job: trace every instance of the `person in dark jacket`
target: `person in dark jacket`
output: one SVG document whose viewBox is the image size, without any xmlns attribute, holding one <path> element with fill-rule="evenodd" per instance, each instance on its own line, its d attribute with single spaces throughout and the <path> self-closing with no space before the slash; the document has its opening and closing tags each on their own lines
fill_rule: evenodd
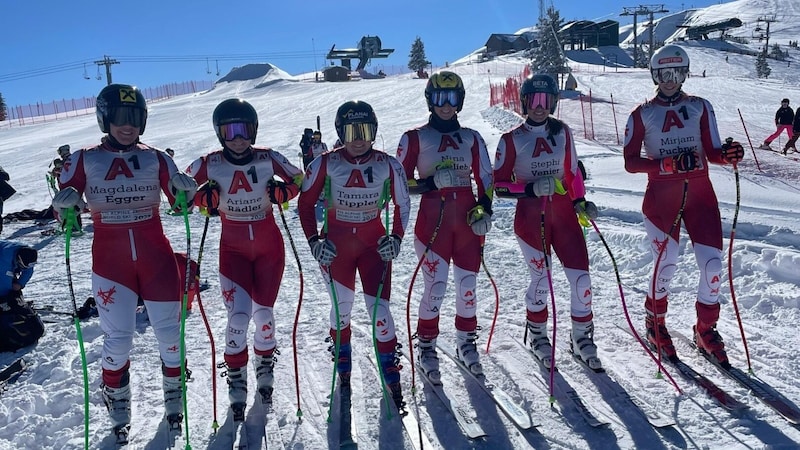
<svg viewBox="0 0 800 450">
<path fill-rule="evenodd" d="M 799 106 L 794 115 L 792 130 L 792 136 L 789 140 L 784 147 L 782 154 L 786 155 L 788 150 L 791 148 L 794 152 L 798 152 L 795 146 L 796 141 L 800 138 L 800 108 Z"/>
<path fill-rule="evenodd" d="M 761 147 L 762 149 L 773 150 L 770 146 L 771 142 L 783 132 L 785 131 L 790 139 L 792 136 L 792 125 L 795 118 L 794 112 L 789 105 L 789 98 L 784 98 L 781 103 L 781 107 L 776 111 L 775 118 L 776 131 L 771 135 L 767 137 Z"/>
<path fill-rule="evenodd" d="M 30 304 L 23 300 L 22 290 L 33 275 L 33 267 L 38 258 L 38 251 L 32 247 L 12 241 L 0 241 L 0 268 L 5 269 L 0 276 L 0 352 L 14 351 L 37 342 L 44 333 L 44 326 L 41 320 Z"/>
</svg>

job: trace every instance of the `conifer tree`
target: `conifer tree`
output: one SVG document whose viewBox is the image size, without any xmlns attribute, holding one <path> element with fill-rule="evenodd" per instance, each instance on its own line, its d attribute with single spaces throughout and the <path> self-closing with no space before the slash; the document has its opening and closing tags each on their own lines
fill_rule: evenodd
<svg viewBox="0 0 800 450">
<path fill-rule="evenodd" d="M 8 118 L 7 111 L 7 107 L 4 99 L 2 95 L 2 93 L 0 93 L 0 122 L 4 121 Z"/>
<path fill-rule="evenodd" d="M 558 35 L 558 31 L 563 25 L 563 20 L 560 16 L 560 14 L 554 7 L 550 6 L 547 10 L 546 16 L 540 18 L 536 28 L 538 34 L 539 46 L 531 49 L 528 55 L 531 59 L 531 70 L 535 73 L 547 73 L 555 76 L 560 73 L 567 73 L 568 71 L 565 58 Z"/>
<path fill-rule="evenodd" d="M 409 59 L 408 68 L 411 70 L 416 72 L 420 70 L 424 70 L 427 66 L 431 64 L 426 58 L 424 44 L 418 35 L 412 45 L 409 55 Z"/>
<path fill-rule="evenodd" d="M 756 70 L 758 78 L 768 78 L 771 73 L 771 69 L 767 61 L 767 55 L 766 51 L 763 51 L 758 54 L 755 65 Z"/>
</svg>

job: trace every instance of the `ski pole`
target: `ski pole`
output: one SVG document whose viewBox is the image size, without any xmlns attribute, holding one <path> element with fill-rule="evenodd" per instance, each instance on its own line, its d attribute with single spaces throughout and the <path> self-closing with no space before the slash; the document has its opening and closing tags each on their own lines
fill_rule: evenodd
<svg viewBox="0 0 800 450">
<path fill-rule="evenodd" d="M 186 429 L 186 439 L 185 450 L 191 450 L 189 429 L 188 408 L 186 380 L 186 356 L 185 333 L 185 325 L 187 313 L 188 297 L 188 293 L 191 280 L 191 233 L 188 215 L 188 204 L 186 191 L 180 190 L 176 195 L 176 200 L 173 209 L 179 208 L 184 220 L 186 236 L 186 254 L 187 262 L 185 272 L 185 276 L 181 306 L 180 325 L 180 375 L 184 416 L 184 425 Z"/>
<path fill-rule="evenodd" d="M 79 345 L 82 366 L 84 394 L 84 449 L 89 450 L 89 386 L 87 362 L 80 322 L 77 311 L 78 307 L 76 302 L 71 270 L 70 255 L 71 238 L 74 225 L 76 221 L 75 212 L 74 208 L 67 208 L 61 211 L 65 216 L 65 262 L 70 293 L 73 310 L 73 317 L 76 330 L 76 335 Z M 75 189 L 70 187 L 69 189 Z"/>
<path fill-rule="evenodd" d="M 589 221 L 603 244 L 611 260 L 616 279 L 621 301 L 623 312 L 627 322 L 632 330 L 634 329 L 627 306 L 621 279 L 616 260 L 608 244 L 595 221 L 586 215 L 585 219 Z M 642 340 L 640 336 L 634 332 L 634 336 L 645 349 L 650 357 L 653 359 L 678 392 L 682 394 L 682 391 L 674 379 L 658 359 L 654 356 L 650 350 Z"/>
<path fill-rule="evenodd" d="M 480 240 L 481 244 L 480 248 L 481 264 L 493 288 L 495 295 L 495 308 L 486 348 L 486 352 L 488 355 L 499 311 L 499 305 L 500 301 L 499 292 L 496 283 L 486 265 L 484 256 L 485 236 L 481 236 Z"/>
<path fill-rule="evenodd" d="M 685 177 L 683 188 L 681 203 L 679 210 L 665 237 L 663 245 L 660 246 L 657 257 L 654 263 L 654 272 L 651 284 L 651 291 L 648 300 L 651 305 L 651 310 L 654 316 L 654 333 L 656 342 L 657 358 L 657 365 L 659 369 L 656 375 L 659 379 L 661 377 L 662 359 L 661 342 L 659 336 L 659 327 L 655 320 L 657 317 L 655 292 L 658 278 L 658 271 L 661 259 L 667 247 L 670 238 L 675 229 L 680 227 L 680 223 L 682 219 L 688 196 L 688 188 L 689 180 Z M 629 324 L 632 332 L 649 353 L 649 351 L 643 341 L 638 335 L 631 322 Z"/>
<path fill-rule="evenodd" d="M 302 421 L 303 413 L 301 407 L 301 399 L 299 379 L 299 369 L 297 345 L 297 332 L 299 319 L 303 298 L 304 284 L 304 280 L 302 267 L 298 253 L 284 214 L 282 207 L 278 208 L 281 220 L 291 246 L 298 269 L 300 282 L 298 303 L 293 328 L 292 335 L 294 367 L 296 383 L 297 410 L 296 415 Z"/>
<path fill-rule="evenodd" d="M 377 290 L 372 313 L 372 337 L 375 356 L 379 366 L 378 370 L 382 388 L 383 394 L 387 409 L 387 421 L 392 418 L 389 396 L 384 374 L 380 362 L 380 353 L 378 349 L 377 330 L 377 314 L 380 298 L 389 269 L 390 265 L 390 261 L 384 261 L 382 275 Z M 378 203 L 378 209 L 385 209 L 385 234 L 388 238 L 390 234 L 389 227 L 389 203 L 391 179 L 387 178 L 384 182 L 381 194 Z"/>
<path fill-rule="evenodd" d="M 758 170 L 761 171 L 760 165 L 757 158 L 753 145 L 748 132 L 741 112 L 739 108 L 737 108 L 737 111 L 739 115 L 740 119 L 752 153 L 757 166 Z"/>
<path fill-rule="evenodd" d="M 735 294 L 734 283 L 732 260 L 733 256 L 733 247 L 738 219 L 738 215 L 740 207 L 740 180 L 737 162 L 733 162 L 733 166 L 735 182 L 736 196 L 735 208 L 729 242 L 728 253 L 728 273 L 730 292 L 732 301 L 740 332 L 748 366 L 748 373 L 754 374 L 752 367 L 744 329 Z M 728 145 L 733 142 L 733 138 L 730 137 L 725 140 Z"/>
<path fill-rule="evenodd" d="M 540 230 L 542 249 L 550 294 L 553 327 L 552 334 L 553 340 L 551 348 L 551 362 L 549 370 L 549 399 L 551 407 L 555 401 L 554 390 L 555 356 L 557 329 L 557 316 L 551 266 L 548 254 L 548 248 L 546 236 L 546 211 L 547 197 L 542 197 L 542 203 L 540 225 Z"/>
<path fill-rule="evenodd" d="M 217 400 L 216 377 L 216 354 L 215 343 L 208 319 L 201 299 L 199 286 L 200 280 L 200 271 L 202 260 L 204 245 L 206 239 L 210 216 L 206 216 L 198 253 L 198 257 L 197 262 L 198 266 L 195 278 L 197 285 L 197 289 L 196 296 L 198 304 L 210 342 L 211 351 L 212 393 L 213 414 L 212 429 L 215 435 L 219 427 L 217 416 Z M 187 258 L 187 264 L 191 263 Z"/>
<path fill-rule="evenodd" d="M 333 280 L 331 264 L 325 266 L 321 264 L 321 269 L 323 274 L 327 273 L 331 295 L 336 317 L 336 336 L 334 344 L 334 362 L 331 383 L 330 397 L 331 401 L 328 410 L 327 422 L 331 424 L 332 420 L 333 400 L 334 396 L 340 353 L 341 327 L 341 321 L 334 279 Z M 327 239 L 328 231 L 328 217 L 331 195 L 330 176 L 326 175 L 324 182 L 323 222 L 322 235 L 323 233 L 323 239 Z"/>
</svg>

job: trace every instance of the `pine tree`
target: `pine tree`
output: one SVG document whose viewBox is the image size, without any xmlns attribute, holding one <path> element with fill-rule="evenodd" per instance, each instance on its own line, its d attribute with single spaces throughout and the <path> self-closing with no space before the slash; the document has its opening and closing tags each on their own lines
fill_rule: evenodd
<svg viewBox="0 0 800 450">
<path fill-rule="evenodd" d="M 758 54 L 755 65 L 756 70 L 758 78 L 768 78 L 771 73 L 771 69 L 767 61 L 767 55 L 766 51 L 763 51 Z"/>
<path fill-rule="evenodd" d="M 563 53 L 561 44 L 557 35 L 558 31 L 563 25 L 563 20 L 557 10 L 552 6 L 547 9 L 547 13 L 545 17 L 541 17 L 536 27 L 538 35 L 539 46 L 531 49 L 527 54 L 531 59 L 531 70 L 535 73 L 545 73 L 553 75 L 555 77 L 560 73 L 567 73 L 566 59 Z"/>
<path fill-rule="evenodd" d="M 8 118 L 7 111 L 7 107 L 4 99 L 2 95 L 2 93 L 0 93 L 0 122 L 4 121 Z"/>
<path fill-rule="evenodd" d="M 424 70 L 427 66 L 431 64 L 426 58 L 424 44 L 418 35 L 412 45 L 409 55 L 409 59 L 408 68 L 411 70 L 416 72 L 420 70 Z"/>
</svg>

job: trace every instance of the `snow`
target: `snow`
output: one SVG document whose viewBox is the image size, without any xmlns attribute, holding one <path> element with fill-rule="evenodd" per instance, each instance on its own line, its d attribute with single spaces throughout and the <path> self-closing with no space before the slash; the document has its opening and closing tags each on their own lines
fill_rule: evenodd
<svg viewBox="0 0 800 450">
<path fill-rule="evenodd" d="M 500 293 L 499 315 L 490 353 L 481 356 L 489 380 L 509 392 L 540 426 L 533 431 L 520 432 L 473 382 L 443 358 L 444 379 L 458 403 L 474 406 L 478 421 L 489 437 L 468 441 L 439 401 L 416 377 L 421 426 L 446 449 L 563 448 L 798 448 L 800 432 L 679 342 L 678 351 L 688 362 L 749 407 L 745 412 L 730 415 L 691 383 L 671 371 L 684 394 L 678 395 L 667 381 L 655 377 L 656 367 L 638 344 L 616 325 L 626 324 L 613 264 L 596 231 L 586 233 L 595 298 L 596 336 L 600 357 L 632 393 L 648 399 L 675 420 L 676 426 L 656 431 L 640 416 L 606 399 L 561 346 L 556 360 L 564 377 L 591 407 L 608 412 L 611 424 L 607 429 L 592 429 L 566 407 L 563 415 L 551 408 L 533 360 L 511 340 L 522 336 L 527 275 L 512 229 L 513 203 L 499 199 L 484 258 Z M 731 263 L 737 301 L 755 374 L 796 403 L 800 403 L 796 324 L 800 322 L 800 233 L 796 230 L 800 203 L 800 162 L 756 148 L 757 166 L 739 116 L 740 111 L 755 147 L 773 130 L 773 116 L 781 98 L 790 97 L 794 108 L 800 101 L 796 69 L 771 60 L 773 75 L 768 81 L 755 79 L 753 56 L 721 52 L 711 43 L 686 43 L 695 75 L 706 69 L 707 77 L 692 76 L 684 85 L 687 92 L 708 98 L 715 108 L 722 136 L 732 136 L 746 144 L 747 158 L 739 166 L 741 196 Z M 144 143 L 173 148 L 179 168 L 219 146 L 210 124 L 213 108 L 224 99 L 239 95 L 255 105 L 260 117 L 258 144 L 272 146 L 300 165 L 297 143 L 305 127 L 315 127 L 315 116 L 321 115 L 324 140 L 334 142 L 333 118 L 336 108 L 347 99 L 361 99 L 373 104 L 380 122 L 377 146 L 392 153 L 403 131 L 425 121 L 424 82 L 404 75 L 349 83 L 296 82 L 278 72 L 252 80 L 221 83 L 210 91 L 151 104 Z M 575 130 L 578 152 L 589 173 L 587 197 L 601 208 L 597 224 L 615 257 L 626 303 L 635 327 L 644 328 L 643 294 L 652 270 L 640 209 L 647 178 L 625 172 L 619 143 L 628 112 L 654 92 L 647 70 L 605 68 L 573 51 L 579 91 L 596 99 L 592 112 L 584 114 L 577 94 L 565 93 L 557 113 Z M 300 274 L 287 239 L 287 264 L 275 311 L 280 357 L 276 368 L 275 417 L 286 449 L 337 447 L 337 431 L 326 423 L 332 364 L 325 348 L 330 304 L 323 280 L 303 240 L 293 202 L 285 214 L 302 263 L 304 284 L 297 334 L 303 421 L 297 420 L 292 329 L 299 302 Z M 0 449 L 82 449 L 84 398 L 81 362 L 75 326 L 68 318 L 48 314 L 47 334 L 36 345 L 16 354 L 0 353 L 0 368 L 22 354 L 33 366 L 0 397 Z M 45 209 L 50 201 L 43 175 L 58 146 L 67 142 L 74 148 L 99 142 L 100 134 L 92 115 L 27 126 L 0 128 L 0 159 L 18 193 L 5 204 L 5 214 L 28 208 Z M 230 448 L 225 382 L 217 368 L 215 411 L 209 339 L 196 303 L 186 322 L 187 357 L 193 374 L 188 387 L 189 425 L 175 447 L 188 435 L 192 448 Z M 366 356 L 371 351 L 366 310 L 356 305 L 353 320 L 362 327 L 354 332 L 353 405 L 361 448 L 412 449 L 397 420 L 386 420 L 376 373 Z M 166 440 L 159 428 L 163 413 L 159 356 L 151 328 L 142 321 L 134 340 L 131 374 L 133 397 L 132 448 L 164 448 Z M 492 154 L 502 133 L 520 119 L 488 105 L 488 84 L 520 72 L 525 62 L 509 57 L 485 63 L 450 66 L 464 78 L 468 93 L 460 123 L 481 132 Z M 2 235 L 40 248 L 40 261 L 25 294 L 38 307 L 72 310 L 62 237 L 43 237 L 32 223 L 6 224 Z M 111 448 L 110 423 L 99 394 L 102 335 L 97 318 L 81 322 L 89 373 L 90 448 Z M 694 294 L 698 273 L 690 244 L 684 235 L 670 302 L 669 328 L 689 334 L 694 320 Z M 202 278 L 212 286 L 202 297 L 216 344 L 216 361 L 222 361 L 225 318 L 216 271 L 220 224 L 212 219 L 203 251 Z M 417 260 L 411 247 L 412 224 L 394 266 L 392 304 L 400 341 L 408 346 L 406 319 L 407 292 Z M 91 231 L 71 241 L 70 260 L 73 287 L 78 305 L 90 294 Z M 729 236 L 737 202 L 734 171 L 729 167 L 712 166 L 711 175 L 722 211 L 726 268 Z M 726 276 L 723 283 L 720 328 L 734 366 L 748 368 Z M 485 272 L 478 278 L 480 344 L 485 347 L 495 306 L 494 292 Z M 569 318 L 564 272 L 556 259 L 553 270 L 560 342 L 567 342 Z M 165 229 L 176 251 L 187 250 L 183 218 L 163 215 Z M 443 305 L 441 344 L 454 345 L 452 284 Z M 190 218 L 192 255 L 198 252 L 204 217 L 194 213 Z M 412 288 L 410 315 L 414 321 L 423 284 L 418 278 Z M 410 366 L 402 371 L 404 391 L 410 402 Z M 771 2 L 757 2 L 758 12 L 781 11 Z M 222 427 L 214 436 L 211 426 L 214 416 Z M 745 9 L 744 2 L 734 2 L 722 6 Z M 594 133 L 596 140 L 584 139 L 584 130 Z M 583 115 L 595 121 L 584 128 Z M 797 53 L 791 52 L 793 66 L 798 63 Z"/>
</svg>

